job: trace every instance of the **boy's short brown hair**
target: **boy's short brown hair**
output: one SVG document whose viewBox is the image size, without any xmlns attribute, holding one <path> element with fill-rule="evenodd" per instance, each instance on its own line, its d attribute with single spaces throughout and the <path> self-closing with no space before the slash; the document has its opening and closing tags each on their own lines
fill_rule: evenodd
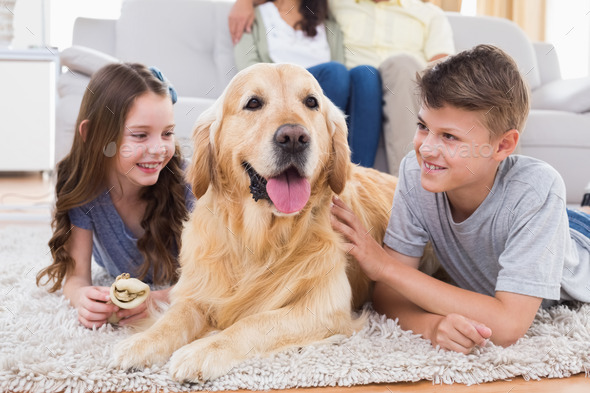
<svg viewBox="0 0 590 393">
<path fill-rule="evenodd" d="M 466 50 L 435 64 L 426 70 L 423 75 L 417 75 L 417 81 L 422 105 L 436 109 L 448 105 L 470 111 L 482 112 L 481 122 L 491 133 L 491 138 L 495 138 L 512 129 L 522 131 L 528 115 L 530 105 L 528 89 L 514 60 L 502 50 L 492 45 L 479 45 L 469 50 Z"/>
</svg>

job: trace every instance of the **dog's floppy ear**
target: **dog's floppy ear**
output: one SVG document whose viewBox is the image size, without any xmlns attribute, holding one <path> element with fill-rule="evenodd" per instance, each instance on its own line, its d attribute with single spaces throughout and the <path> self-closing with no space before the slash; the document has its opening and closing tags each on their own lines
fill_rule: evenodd
<svg viewBox="0 0 590 393">
<path fill-rule="evenodd" d="M 348 144 L 347 135 L 348 132 L 345 117 L 341 110 L 328 99 L 326 97 L 326 102 L 328 106 L 326 118 L 327 126 L 332 136 L 332 150 L 330 155 L 330 159 L 328 181 L 330 187 L 336 194 L 340 194 L 343 190 L 350 175 L 350 149 Z"/>
<path fill-rule="evenodd" d="M 192 162 L 187 173 L 188 180 L 192 187 L 194 195 L 198 198 L 202 197 L 208 189 L 209 184 L 213 181 L 215 174 L 215 163 L 213 151 L 213 147 L 211 142 L 212 128 L 216 128 L 217 124 L 217 111 L 216 107 L 222 103 L 218 100 L 214 105 L 201 114 L 196 123 L 193 133 L 194 150 Z"/>
</svg>

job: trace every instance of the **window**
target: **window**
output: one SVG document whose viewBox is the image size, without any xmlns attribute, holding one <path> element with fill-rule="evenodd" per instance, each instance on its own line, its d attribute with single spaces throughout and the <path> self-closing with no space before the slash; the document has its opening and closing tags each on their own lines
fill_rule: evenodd
<svg viewBox="0 0 590 393">
<path fill-rule="evenodd" d="M 559 59 L 562 77 L 566 79 L 588 76 L 590 72 L 590 2 L 586 0 L 546 0 L 545 41 L 553 44 Z M 477 0 L 462 0 L 461 13 L 465 15 L 476 15 L 477 7 Z"/>
<path fill-rule="evenodd" d="M 546 41 L 552 43 L 555 47 L 559 58 L 562 77 L 565 79 L 583 77 L 589 75 L 590 67 L 590 3 L 588 0 L 547 0 L 546 37 Z"/>
</svg>

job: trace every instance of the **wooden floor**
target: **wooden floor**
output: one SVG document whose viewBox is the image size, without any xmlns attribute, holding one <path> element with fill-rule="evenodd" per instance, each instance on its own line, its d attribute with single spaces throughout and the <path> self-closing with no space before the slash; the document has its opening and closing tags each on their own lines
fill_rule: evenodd
<svg viewBox="0 0 590 393">
<path fill-rule="evenodd" d="M 469 392 L 470 393 L 586 393 L 590 392 L 590 379 L 583 374 L 579 374 L 570 378 L 558 379 L 544 379 L 540 381 L 526 381 L 521 378 L 517 378 L 511 381 L 506 381 L 494 382 L 477 385 L 468 386 L 456 384 L 450 385 L 434 385 L 428 381 L 422 381 L 415 383 L 404 383 L 358 386 L 347 388 L 310 388 L 284 390 L 280 392 L 317 393 L 402 393 L 408 392 L 417 393 Z"/>
<path fill-rule="evenodd" d="M 434 385 L 428 381 L 422 381 L 414 383 L 402 383 L 358 386 L 347 388 L 337 387 L 290 389 L 281 392 L 316 393 L 361 393 L 434 392 L 503 393 L 590 393 L 590 378 L 582 373 L 568 378 L 556 379 L 544 379 L 540 381 L 526 381 L 521 378 L 516 378 L 511 381 L 500 381 L 470 386 L 457 384 L 449 385 Z M 15 225 L 48 225 L 50 218 L 50 211 L 53 200 L 53 184 L 49 177 L 38 174 L 0 174 L 0 228 Z"/>
<path fill-rule="evenodd" d="M 54 196 L 54 187 L 53 182 L 50 176 L 37 173 L 30 173 L 26 174 L 20 173 L 0 173 L 0 226 L 4 226 L 10 224 L 24 224 L 29 223 L 32 225 L 49 222 Z"/>
</svg>

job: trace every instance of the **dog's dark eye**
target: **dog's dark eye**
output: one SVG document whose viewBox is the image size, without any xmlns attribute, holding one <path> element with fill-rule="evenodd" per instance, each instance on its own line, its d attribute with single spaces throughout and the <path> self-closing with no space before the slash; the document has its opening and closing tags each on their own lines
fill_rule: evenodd
<svg viewBox="0 0 590 393">
<path fill-rule="evenodd" d="M 261 100 L 257 98 L 251 98 L 249 100 L 244 108 L 244 109 L 251 110 L 256 110 L 261 108 L 263 104 L 262 100 Z"/>
<path fill-rule="evenodd" d="M 306 98 L 304 102 L 307 107 L 313 109 L 318 108 L 318 102 L 316 98 L 312 96 L 310 96 Z"/>
</svg>

